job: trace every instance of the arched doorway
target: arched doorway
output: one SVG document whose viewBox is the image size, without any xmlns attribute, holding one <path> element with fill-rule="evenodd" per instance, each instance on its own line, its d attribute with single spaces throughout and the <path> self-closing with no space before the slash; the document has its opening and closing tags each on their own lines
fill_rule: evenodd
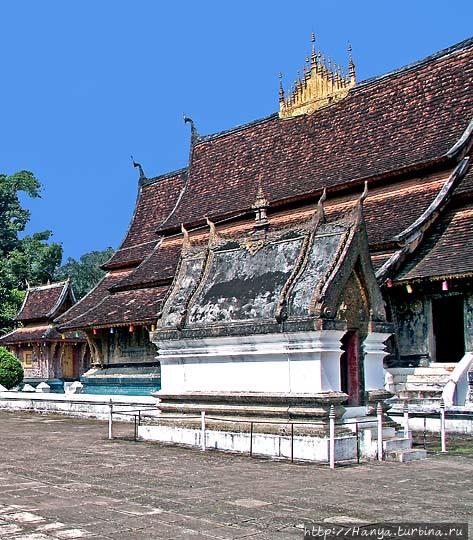
<svg viewBox="0 0 473 540">
<path fill-rule="evenodd" d="M 369 319 L 368 300 L 365 288 L 359 274 L 355 268 L 346 285 L 343 292 L 338 314 L 339 318 L 347 322 L 347 331 L 341 341 L 342 354 L 340 358 L 340 389 L 349 396 L 347 404 L 351 406 L 357 406 L 364 403 L 364 384 L 362 344 L 367 334 L 367 324 Z"/>
</svg>

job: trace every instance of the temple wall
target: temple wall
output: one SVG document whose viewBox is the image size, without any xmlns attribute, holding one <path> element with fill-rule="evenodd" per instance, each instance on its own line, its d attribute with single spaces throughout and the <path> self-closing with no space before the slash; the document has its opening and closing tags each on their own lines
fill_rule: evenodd
<svg viewBox="0 0 473 540">
<path fill-rule="evenodd" d="M 344 332 L 336 331 L 315 332 L 288 334 L 271 334 L 235 337 L 209 338 L 196 340 L 156 341 L 161 365 L 161 387 L 163 392 L 220 391 L 230 391 L 304 393 L 340 391 L 340 365 L 341 345 L 340 340 Z"/>
<path fill-rule="evenodd" d="M 431 315 L 430 302 L 425 297 L 416 295 L 399 295 L 392 298 L 392 305 L 395 311 L 395 320 L 397 335 L 398 359 L 399 364 L 406 367 L 411 366 L 427 365 L 430 360 L 429 345 L 429 326 Z"/>
<path fill-rule="evenodd" d="M 130 364 L 146 362 L 156 362 L 156 348 L 150 341 L 148 330 L 144 327 L 139 326 L 135 327 L 133 332 L 130 332 L 128 326 L 114 329 L 114 334 L 104 333 L 103 339 L 104 343 L 104 364 L 108 364 L 112 365 L 119 364 Z"/>
<path fill-rule="evenodd" d="M 435 337 L 433 327 L 432 302 L 439 297 L 439 293 L 425 294 L 424 296 L 412 294 L 393 295 L 392 304 L 395 311 L 395 320 L 396 324 L 398 356 L 393 366 L 408 367 L 426 366 L 435 361 Z M 463 290 L 459 287 L 454 294 L 461 293 L 463 300 L 463 309 L 465 352 L 473 352 L 473 292 Z M 447 298 L 452 295 L 448 292 L 441 296 Z"/>
</svg>

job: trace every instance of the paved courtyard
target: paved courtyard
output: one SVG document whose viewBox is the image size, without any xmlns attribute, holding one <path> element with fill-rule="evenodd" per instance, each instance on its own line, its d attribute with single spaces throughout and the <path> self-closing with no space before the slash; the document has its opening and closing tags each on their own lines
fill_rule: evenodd
<svg viewBox="0 0 473 540">
<path fill-rule="evenodd" d="M 472 532 L 473 474 L 473 454 L 466 452 L 462 455 L 430 455 L 428 460 L 403 464 L 369 462 L 358 466 L 345 466 L 332 470 L 315 464 L 293 464 L 226 454 L 124 440 L 107 440 L 107 423 L 91 420 L 54 416 L 0 412 L 0 540 L 43 540 L 83 538 L 108 539 L 253 539 L 264 540 L 303 539 L 303 522 L 408 522 L 469 522 Z M 132 435 L 132 425 L 120 425 L 115 433 Z"/>
</svg>

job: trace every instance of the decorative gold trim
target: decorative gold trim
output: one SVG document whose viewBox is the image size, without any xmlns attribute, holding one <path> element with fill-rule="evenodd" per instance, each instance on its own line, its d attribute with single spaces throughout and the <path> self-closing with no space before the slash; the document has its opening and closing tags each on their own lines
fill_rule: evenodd
<svg viewBox="0 0 473 540">
<path fill-rule="evenodd" d="M 261 239 L 257 240 L 249 240 L 243 244 L 242 245 L 243 249 L 244 248 L 253 256 L 264 247 L 266 243 L 264 239 Z"/>
<path fill-rule="evenodd" d="M 290 118 L 304 114 L 310 114 L 320 109 L 342 100 L 348 95 L 349 90 L 355 86 L 356 82 L 355 66 L 353 62 L 351 45 L 348 43 L 349 62 L 348 75 L 339 65 L 315 50 L 315 37 L 312 33 L 312 49 L 311 58 L 307 57 L 302 78 L 299 71 L 298 76 L 290 91 L 285 95 L 282 83 L 282 73 L 279 74 L 280 80 L 279 99 L 280 107 L 279 118 Z"/>
</svg>

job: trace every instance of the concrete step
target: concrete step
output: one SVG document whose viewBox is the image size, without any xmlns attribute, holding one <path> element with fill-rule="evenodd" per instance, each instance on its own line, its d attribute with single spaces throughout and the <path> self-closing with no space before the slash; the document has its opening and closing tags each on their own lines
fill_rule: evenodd
<svg viewBox="0 0 473 540">
<path fill-rule="evenodd" d="M 442 385 L 446 383 L 450 379 L 451 375 L 447 374 L 442 376 L 410 376 L 406 379 L 405 383 L 406 385 L 413 384 L 435 384 Z"/>
<path fill-rule="evenodd" d="M 395 437 L 383 441 L 383 447 L 385 454 L 389 454 L 393 452 L 403 450 L 407 450 L 411 449 L 411 439 L 404 437 Z"/>
<path fill-rule="evenodd" d="M 422 449 L 403 449 L 401 450 L 396 450 L 392 452 L 386 454 L 386 460 L 389 461 L 406 462 L 426 459 L 427 455 L 426 450 Z"/>
<path fill-rule="evenodd" d="M 441 375 L 449 372 L 450 371 L 441 366 L 436 365 L 432 365 L 432 366 L 414 368 L 414 370 L 413 374 L 416 375 Z"/>
<path fill-rule="evenodd" d="M 405 388 L 400 391 L 407 392 L 422 392 L 429 393 L 442 392 L 445 385 L 441 385 L 437 383 L 434 383 L 430 385 L 424 382 L 425 383 L 412 384 L 408 383 Z"/>
<path fill-rule="evenodd" d="M 442 394 L 442 390 L 436 389 L 438 390 L 432 389 L 426 389 L 424 390 L 404 390 L 399 392 L 398 396 L 401 401 L 405 400 L 409 401 L 411 399 L 422 399 L 422 398 L 438 400 L 440 399 Z"/>
</svg>

